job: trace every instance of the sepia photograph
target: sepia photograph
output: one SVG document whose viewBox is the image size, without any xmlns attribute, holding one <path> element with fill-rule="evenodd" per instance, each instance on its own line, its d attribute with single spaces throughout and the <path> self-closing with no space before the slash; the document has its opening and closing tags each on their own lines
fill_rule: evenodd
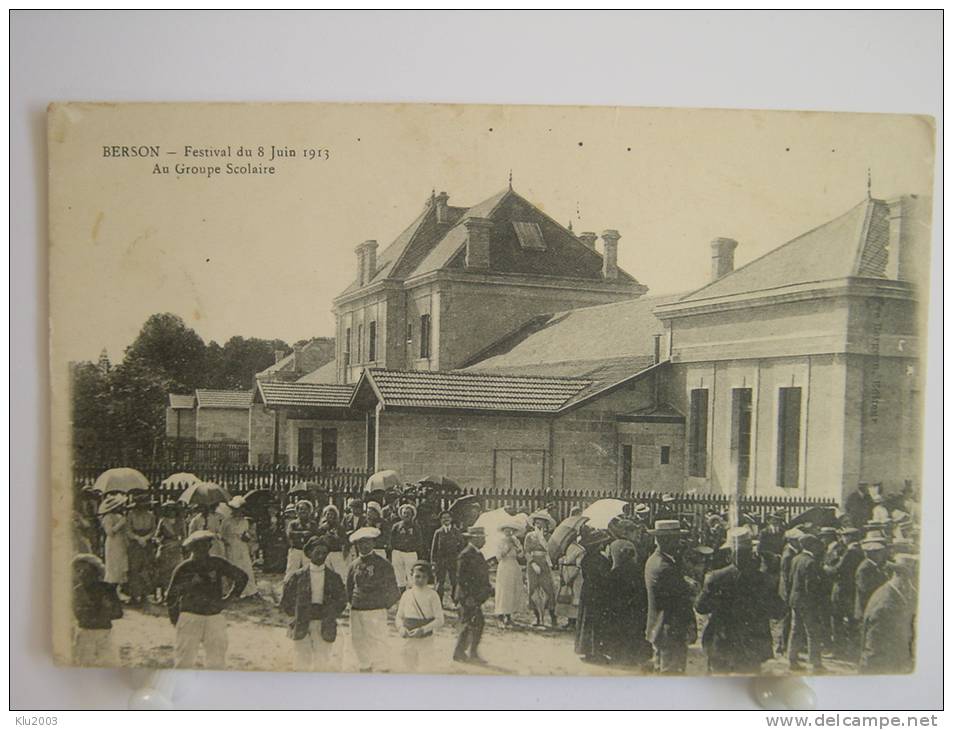
<svg viewBox="0 0 953 730">
<path fill-rule="evenodd" d="M 917 617 L 922 510 L 939 507 L 923 476 L 926 327 L 932 232 L 936 120 L 916 115 L 620 107 L 427 104 L 54 103 L 48 108 L 53 588 L 53 646 L 56 663 L 80 667 L 545 676 L 788 676 L 909 674 L 918 658 Z"/>
</svg>

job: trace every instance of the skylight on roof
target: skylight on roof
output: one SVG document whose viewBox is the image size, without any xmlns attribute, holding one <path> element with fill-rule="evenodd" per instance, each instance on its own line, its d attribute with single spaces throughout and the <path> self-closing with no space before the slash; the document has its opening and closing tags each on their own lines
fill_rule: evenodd
<svg viewBox="0 0 953 730">
<path fill-rule="evenodd" d="M 519 240 L 520 245 L 522 249 L 537 250 L 546 250 L 546 246 L 542 236 L 541 231 L 537 223 L 533 222 L 524 222 L 514 221 L 512 224 Z"/>
</svg>

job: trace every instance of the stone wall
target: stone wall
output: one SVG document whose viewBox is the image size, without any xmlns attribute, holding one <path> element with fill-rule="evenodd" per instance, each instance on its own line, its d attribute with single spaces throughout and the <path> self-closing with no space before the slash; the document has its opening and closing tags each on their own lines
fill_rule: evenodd
<svg viewBox="0 0 953 730">
<path fill-rule="evenodd" d="M 271 409 L 266 409 L 262 403 L 254 403 L 248 411 L 246 425 L 249 443 L 249 463 L 254 465 L 273 462 L 275 426 L 275 411 Z M 288 450 L 287 435 L 285 425 L 287 420 L 285 414 L 279 410 L 279 458 L 283 457 L 287 458 Z"/>
<path fill-rule="evenodd" d="M 246 441 L 248 437 L 248 411 L 244 409 L 206 408 L 200 408 L 196 410 L 195 437 L 197 441 L 219 441 L 223 440 Z"/>
</svg>

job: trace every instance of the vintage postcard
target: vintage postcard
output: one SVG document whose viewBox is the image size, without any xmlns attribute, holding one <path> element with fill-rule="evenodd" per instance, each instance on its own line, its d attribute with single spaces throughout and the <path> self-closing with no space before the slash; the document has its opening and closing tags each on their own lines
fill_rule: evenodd
<svg viewBox="0 0 953 730">
<path fill-rule="evenodd" d="M 669 109 L 436 105 L 55 103 L 48 108 L 55 646 L 56 661 L 71 665 L 245 670 L 570 675 L 907 673 L 915 667 L 926 319 L 935 137 L 932 118 L 900 115 Z"/>
</svg>

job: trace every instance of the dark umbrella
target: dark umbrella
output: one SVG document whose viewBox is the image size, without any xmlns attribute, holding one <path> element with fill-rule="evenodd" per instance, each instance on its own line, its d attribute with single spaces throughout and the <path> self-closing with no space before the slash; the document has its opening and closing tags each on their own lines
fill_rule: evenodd
<svg viewBox="0 0 953 730">
<path fill-rule="evenodd" d="M 576 515 L 563 520 L 555 529 L 549 538 L 547 546 L 551 562 L 555 564 L 561 556 L 565 554 L 567 548 L 576 538 L 580 532 L 583 525 L 588 522 L 589 518 L 581 515 Z"/>
<path fill-rule="evenodd" d="M 275 501 L 275 495 L 269 490 L 256 489 L 248 492 L 244 495 L 246 508 L 263 507 Z"/>
<path fill-rule="evenodd" d="M 472 520 L 467 521 L 465 517 L 473 508 L 477 508 L 478 510 L 482 510 L 482 504 L 480 499 L 474 495 L 465 495 L 458 498 L 450 505 L 449 510 L 454 520 L 466 527 L 472 525 L 475 521 L 478 515 L 474 516 Z"/>
<path fill-rule="evenodd" d="M 801 513 L 789 521 L 785 527 L 788 529 L 808 523 L 816 527 L 835 527 L 839 525 L 835 508 L 830 506 L 815 506 Z"/>
<path fill-rule="evenodd" d="M 220 486 L 212 482 L 200 482 L 190 486 L 180 495 L 179 500 L 186 504 L 192 505 L 213 506 L 219 503 L 228 501 L 230 497 L 227 491 Z"/>
<path fill-rule="evenodd" d="M 422 479 L 417 483 L 446 491 L 459 491 L 460 487 L 458 483 L 449 477 L 440 475 L 431 475 Z"/>
</svg>

